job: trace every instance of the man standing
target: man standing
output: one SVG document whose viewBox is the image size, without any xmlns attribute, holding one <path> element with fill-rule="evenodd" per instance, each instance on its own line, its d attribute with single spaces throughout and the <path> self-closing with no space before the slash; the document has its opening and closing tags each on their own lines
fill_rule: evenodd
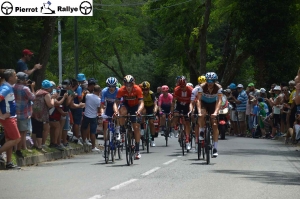
<svg viewBox="0 0 300 199">
<path fill-rule="evenodd" d="M 30 61 L 32 56 L 33 56 L 33 52 L 29 51 L 31 50 L 25 49 L 24 49 L 22 53 L 23 53 L 23 55 L 21 59 L 17 62 L 16 72 L 18 73 L 19 72 L 23 72 L 27 74 L 28 76 L 32 74 L 34 71 L 42 68 L 42 65 L 38 64 L 35 64 L 33 69 L 29 70 L 27 65 L 26 62 Z"/>
<path fill-rule="evenodd" d="M 20 141 L 17 147 L 16 155 L 22 158 L 24 158 L 22 154 L 21 149 L 23 149 L 27 150 L 26 143 L 26 134 L 29 130 L 29 126 L 30 118 L 32 114 L 32 107 L 31 103 L 35 98 L 34 89 L 35 85 L 34 81 L 30 86 L 33 92 L 34 93 L 32 93 L 27 85 L 28 76 L 26 73 L 22 72 L 18 72 L 17 74 L 17 78 L 18 78 L 17 82 L 14 86 L 14 92 L 16 104 L 17 123 L 21 136 L 21 143 Z"/>
<path fill-rule="evenodd" d="M 0 162 L 6 162 L 2 156 L 2 152 L 6 151 L 7 158 L 6 165 L 6 169 L 21 169 L 12 163 L 12 152 L 13 146 L 17 145 L 20 142 L 21 138 L 17 125 L 16 116 L 16 111 L 15 98 L 13 90 L 13 86 L 17 81 L 17 77 L 15 71 L 12 69 L 6 69 L 2 78 L 2 75 L 0 80 L 5 79 L 6 82 L 3 83 L 0 88 L 0 122 L 4 129 L 4 133 L 6 141 L 4 145 L 0 149 Z"/>
</svg>

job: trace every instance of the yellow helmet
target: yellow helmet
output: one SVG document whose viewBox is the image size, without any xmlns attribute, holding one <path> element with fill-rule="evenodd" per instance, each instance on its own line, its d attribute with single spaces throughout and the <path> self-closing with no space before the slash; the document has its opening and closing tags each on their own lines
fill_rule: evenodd
<svg viewBox="0 0 300 199">
<path fill-rule="evenodd" d="M 198 79 L 198 83 L 201 84 L 205 82 L 206 82 L 206 77 L 204 76 L 199 76 Z"/>
<path fill-rule="evenodd" d="M 147 81 L 145 81 L 141 83 L 140 86 L 142 89 L 150 89 L 150 83 Z"/>
</svg>

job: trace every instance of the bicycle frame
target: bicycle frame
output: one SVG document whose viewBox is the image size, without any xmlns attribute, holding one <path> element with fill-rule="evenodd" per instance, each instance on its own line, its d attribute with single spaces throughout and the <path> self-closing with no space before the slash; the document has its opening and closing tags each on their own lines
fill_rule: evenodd
<svg viewBox="0 0 300 199">
<path fill-rule="evenodd" d="M 149 122 L 150 118 L 155 116 L 152 114 L 149 115 L 141 115 L 141 117 L 145 117 L 145 130 L 144 135 L 142 141 L 143 142 L 145 142 L 146 143 L 147 153 L 149 153 L 149 144 L 151 140 L 151 136 L 152 136 L 150 131 Z M 144 147 L 144 143 L 142 143 L 143 145 Z"/>
</svg>

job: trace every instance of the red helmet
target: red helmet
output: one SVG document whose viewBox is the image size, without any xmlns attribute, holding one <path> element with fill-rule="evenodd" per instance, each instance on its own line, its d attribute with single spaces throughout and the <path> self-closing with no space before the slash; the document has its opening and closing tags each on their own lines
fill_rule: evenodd
<svg viewBox="0 0 300 199">
<path fill-rule="evenodd" d="M 178 85 L 181 87 L 182 87 L 186 86 L 187 82 L 186 78 L 183 76 L 181 76 L 178 81 Z"/>
<path fill-rule="evenodd" d="M 167 85 L 163 85 L 162 88 L 163 93 L 165 91 L 169 91 L 169 87 Z"/>
</svg>

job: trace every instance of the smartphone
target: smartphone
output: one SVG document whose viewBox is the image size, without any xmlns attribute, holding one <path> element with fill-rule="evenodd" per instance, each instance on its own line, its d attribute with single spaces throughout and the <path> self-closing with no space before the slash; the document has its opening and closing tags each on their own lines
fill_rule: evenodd
<svg viewBox="0 0 300 199">
<path fill-rule="evenodd" d="M 64 95 L 67 91 L 68 90 L 62 89 L 60 92 L 60 97 L 64 96 Z"/>
</svg>

